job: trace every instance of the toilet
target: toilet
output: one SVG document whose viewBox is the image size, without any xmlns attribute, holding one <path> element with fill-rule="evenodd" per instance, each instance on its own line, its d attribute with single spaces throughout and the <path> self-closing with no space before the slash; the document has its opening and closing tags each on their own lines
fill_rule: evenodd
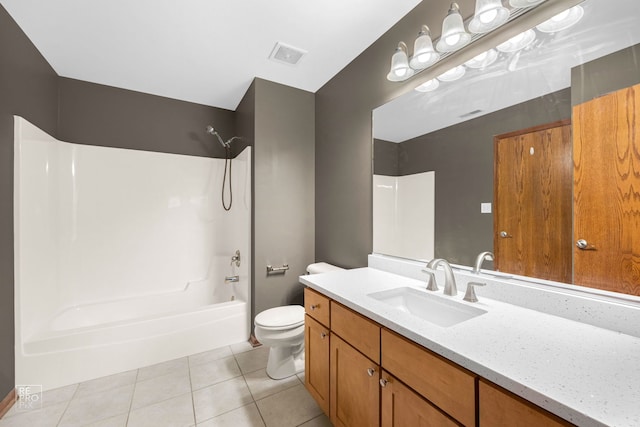
<svg viewBox="0 0 640 427">
<path fill-rule="evenodd" d="M 303 371 L 305 362 L 304 345 L 304 322 L 305 310 L 303 306 L 297 305 L 288 305 L 265 310 L 256 315 L 254 320 L 255 326 L 254 333 L 257 340 L 264 345 L 270 347 L 266 372 L 273 379 L 282 379 Z M 316 274 L 339 270 L 343 269 L 325 262 L 310 264 L 306 271 L 310 274 Z"/>
</svg>

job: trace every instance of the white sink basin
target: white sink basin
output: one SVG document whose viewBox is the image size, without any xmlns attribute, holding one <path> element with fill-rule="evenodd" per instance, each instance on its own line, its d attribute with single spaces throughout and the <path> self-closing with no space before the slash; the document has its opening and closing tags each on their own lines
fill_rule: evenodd
<svg viewBox="0 0 640 427">
<path fill-rule="evenodd" d="M 449 327 L 459 323 L 481 315 L 486 313 L 486 310 L 475 307 L 458 302 L 447 297 L 439 297 L 417 289 L 406 287 L 401 287 L 394 289 L 368 294 L 368 296 L 391 306 L 402 311 L 418 317 L 428 322 L 444 327 Z"/>
</svg>

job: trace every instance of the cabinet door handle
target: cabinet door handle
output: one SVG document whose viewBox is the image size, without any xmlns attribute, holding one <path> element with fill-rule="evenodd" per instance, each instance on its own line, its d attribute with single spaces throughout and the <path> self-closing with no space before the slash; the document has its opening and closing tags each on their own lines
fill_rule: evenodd
<svg viewBox="0 0 640 427">
<path fill-rule="evenodd" d="M 315 305 L 311 305 L 310 308 L 312 311 L 315 310 L 320 307 L 320 304 L 313 304 Z"/>
<path fill-rule="evenodd" d="M 379 380 L 380 386 L 384 388 L 388 383 L 389 381 L 383 378 L 382 378 Z"/>
<path fill-rule="evenodd" d="M 368 368 L 367 370 L 367 374 L 372 377 L 376 371 L 372 368 Z"/>
<path fill-rule="evenodd" d="M 326 338 L 327 334 L 325 332 L 321 332 L 320 334 L 321 338 L 322 339 Z"/>
</svg>

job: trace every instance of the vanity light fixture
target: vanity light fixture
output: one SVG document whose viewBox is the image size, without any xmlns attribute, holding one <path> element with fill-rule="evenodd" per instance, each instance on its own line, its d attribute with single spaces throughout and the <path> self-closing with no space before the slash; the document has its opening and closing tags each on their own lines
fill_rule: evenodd
<svg viewBox="0 0 640 427">
<path fill-rule="evenodd" d="M 554 16 L 536 27 L 540 31 L 546 33 L 553 33 L 567 29 L 579 22 L 583 16 L 584 10 L 579 4 Z"/>
<path fill-rule="evenodd" d="M 509 0 L 509 3 L 511 7 L 516 8 L 526 8 L 534 6 L 539 4 L 543 2 L 545 0 Z"/>
<path fill-rule="evenodd" d="M 458 3 L 452 3 L 447 15 L 443 22 L 442 35 L 436 45 L 436 49 L 441 52 L 452 52 L 458 50 L 468 44 L 471 40 L 471 34 L 465 31 L 463 20 L 459 10 Z"/>
<path fill-rule="evenodd" d="M 473 33 L 486 33 L 498 27 L 506 22 L 509 17 L 509 10 L 503 6 L 501 0 L 476 0 L 475 13 L 473 18 L 470 22 L 468 28 Z"/>
<path fill-rule="evenodd" d="M 498 56 L 498 52 L 494 49 L 490 49 L 473 58 L 465 63 L 464 65 L 469 68 L 476 69 L 481 69 L 486 67 L 492 64 L 497 60 Z"/>
<path fill-rule="evenodd" d="M 414 43 L 414 47 L 413 56 L 410 61 L 410 66 L 415 70 L 420 70 L 430 66 L 439 60 L 440 56 L 434 49 L 429 28 L 425 25 L 423 25 Z"/>
<path fill-rule="evenodd" d="M 439 87 L 440 83 L 435 77 L 434 79 L 429 80 L 415 88 L 416 91 L 425 93 L 426 92 L 430 92 L 435 90 Z"/>
<path fill-rule="evenodd" d="M 451 82 L 457 80 L 461 78 L 465 75 L 466 71 L 465 67 L 462 65 L 453 68 L 449 70 L 437 77 L 437 79 L 443 82 Z"/>
<path fill-rule="evenodd" d="M 517 19 L 532 8 L 547 0 L 475 0 L 475 14 L 469 21 L 469 33 L 466 29 L 457 2 L 452 2 L 447 15 L 443 21 L 441 36 L 434 44 L 428 26 L 423 25 L 414 43 L 413 55 L 410 57 L 407 45 L 401 40 L 391 59 L 391 67 L 386 79 L 393 82 L 402 82 L 452 54 L 473 41 L 478 40 L 507 22 Z M 469 60 L 463 65 L 472 69 L 484 69 L 500 58 L 506 58 L 508 69 L 514 68 L 519 60 L 520 51 L 532 45 L 537 35 L 535 28 L 542 33 L 552 33 L 564 30 L 579 22 L 585 12 L 581 6 L 576 5 L 556 15 L 532 29 L 525 31 Z M 459 66 L 437 77 L 438 81 L 452 81 L 462 77 L 465 73 L 465 67 Z M 436 90 L 431 85 L 429 90 Z"/>
<path fill-rule="evenodd" d="M 409 65 L 407 50 L 407 47 L 405 43 L 400 41 L 391 60 L 391 67 L 386 79 L 390 81 L 397 82 L 406 80 L 414 74 L 414 70 Z"/>
<path fill-rule="evenodd" d="M 536 34 L 534 30 L 530 29 L 515 36 L 503 43 L 497 46 L 496 49 L 501 52 L 506 53 L 510 53 L 518 51 L 530 45 L 536 38 Z"/>
</svg>

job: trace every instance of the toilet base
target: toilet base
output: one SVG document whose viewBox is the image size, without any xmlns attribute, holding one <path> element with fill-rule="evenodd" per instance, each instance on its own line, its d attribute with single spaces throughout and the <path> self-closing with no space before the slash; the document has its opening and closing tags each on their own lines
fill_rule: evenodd
<svg viewBox="0 0 640 427">
<path fill-rule="evenodd" d="M 266 372 L 269 377 L 275 380 L 283 379 L 304 371 L 305 363 L 305 359 L 304 344 L 297 349 L 293 349 L 290 347 L 271 347 L 268 358 L 268 362 Z"/>
</svg>

